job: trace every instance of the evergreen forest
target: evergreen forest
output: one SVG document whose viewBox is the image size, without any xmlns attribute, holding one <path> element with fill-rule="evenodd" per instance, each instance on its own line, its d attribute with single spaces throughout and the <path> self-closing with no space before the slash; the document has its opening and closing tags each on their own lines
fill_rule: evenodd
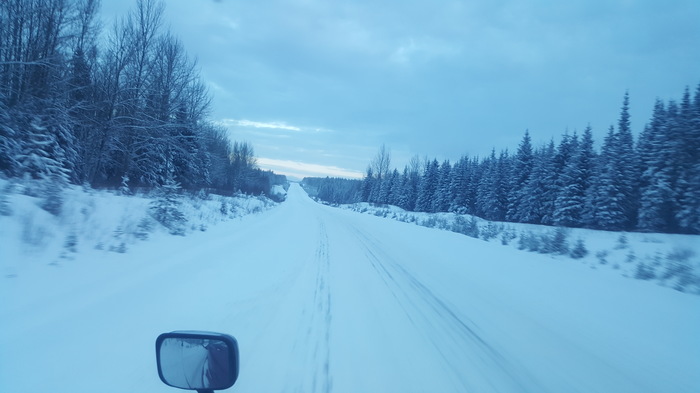
<svg viewBox="0 0 700 393">
<path fill-rule="evenodd" d="M 334 204 L 361 202 L 395 205 L 409 211 L 424 212 L 451 212 L 474 215 L 488 220 L 620 231 L 639 231 L 700 234 L 700 84 L 693 95 L 687 87 L 679 101 L 656 101 L 651 118 L 636 140 L 630 127 L 629 94 L 625 93 L 617 125 L 610 127 L 599 150 L 595 148 L 591 127 L 586 127 L 582 133 L 565 133 L 557 143 L 553 141 L 535 147 L 527 130 L 515 153 L 493 150 L 487 158 L 462 156 L 456 163 L 414 157 L 401 171 L 390 168 L 391 157 L 387 148 L 383 145 L 369 166 L 363 180 L 304 178 L 304 185 L 318 198 Z"/>
</svg>

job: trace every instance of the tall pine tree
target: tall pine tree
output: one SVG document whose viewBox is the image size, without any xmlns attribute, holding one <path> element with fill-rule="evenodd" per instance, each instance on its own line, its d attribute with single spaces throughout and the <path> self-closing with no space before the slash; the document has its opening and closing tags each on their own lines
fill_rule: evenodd
<svg viewBox="0 0 700 393">
<path fill-rule="evenodd" d="M 438 189 L 439 175 L 439 169 L 440 165 L 436 159 L 430 161 L 426 161 L 425 170 L 421 178 L 419 186 L 415 208 L 416 211 L 423 212 L 434 212 L 433 199 Z"/>
<path fill-rule="evenodd" d="M 524 188 L 530 176 L 534 163 L 533 151 L 529 131 L 526 130 L 525 134 L 518 148 L 514 161 L 512 174 L 510 178 L 508 202 L 506 217 L 507 221 L 523 221 L 524 219 L 521 214 L 522 210 L 521 206 L 523 199 L 527 197 L 524 192 Z"/>
<path fill-rule="evenodd" d="M 562 174 L 559 179 L 560 190 L 555 201 L 553 216 L 553 224 L 558 226 L 577 227 L 583 225 L 583 213 L 587 190 L 590 186 L 594 156 L 592 131 L 589 125 L 585 130 L 580 142 L 571 159 L 565 166 Z"/>
</svg>

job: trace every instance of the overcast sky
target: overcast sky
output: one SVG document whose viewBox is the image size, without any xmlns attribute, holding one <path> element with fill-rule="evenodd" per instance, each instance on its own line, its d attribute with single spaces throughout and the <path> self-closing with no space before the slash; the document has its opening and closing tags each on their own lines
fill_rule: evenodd
<svg viewBox="0 0 700 393">
<path fill-rule="evenodd" d="M 183 42 L 189 54 L 198 59 L 202 77 L 213 95 L 212 119 L 227 126 L 235 140 L 252 142 L 261 167 L 281 173 L 299 176 L 360 176 L 382 143 L 392 150 L 393 165 L 402 168 L 413 154 L 454 161 L 464 154 L 486 156 L 493 148 L 514 151 L 527 128 L 536 146 L 566 132 L 581 131 L 590 123 L 599 144 L 610 125 L 616 123 L 625 90 L 629 90 L 633 131 L 638 134 L 650 117 L 655 98 L 679 100 L 687 84 L 693 91 L 700 81 L 700 0 L 529 0 L 476 0 L 454 1 L 428 0 L 219 0 L 167 0 L 164 22 Z M 134 6 L 135 1 L 103 0 L 102 9 L 105 26 Z"/>
</svg>

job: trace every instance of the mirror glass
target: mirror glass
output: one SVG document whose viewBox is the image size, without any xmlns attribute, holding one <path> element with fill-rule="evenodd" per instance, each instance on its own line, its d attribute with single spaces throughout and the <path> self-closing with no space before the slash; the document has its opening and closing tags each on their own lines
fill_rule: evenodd
<svg viewBox="0 0 700 393">
<path fill-rule="evenodd" d="M 159 352 L 160 368 L 164 382 L 175 387 L 194 390 L 199 389 L 207 389 L 216 390 L 229 388 L 235 381 L 235 376 L 232 370 L 232 354 L 233 350 L 224 340 L 197 338 L 165 338 L 160 345 Z"/>
</svg>

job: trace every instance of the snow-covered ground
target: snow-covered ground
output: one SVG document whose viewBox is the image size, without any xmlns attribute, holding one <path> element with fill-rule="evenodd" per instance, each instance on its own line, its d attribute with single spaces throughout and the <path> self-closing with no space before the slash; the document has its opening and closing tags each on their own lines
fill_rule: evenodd
<svg viewBox="0 0 700 393">
<path fill-rule="evenodd" d="M 452 213 L 431 213 L 409 212 L 395 206 L 378 206 L 366 203 L 337 206 L 340 208 L 428 227 L 458 232 L 489 242 L 523 250 L 548 254 L 550 258 L 587 265 L 592 269 L 611 270 L 625 277 L 652 281 L 660 285 L 693 294 L 700 294 L 700 236 L 691 235 L 629 232 L 614 232 L 576 228 L 555 228 L 547 226 L 513 223 L 492 222 L 468 215 L 460 215 Z M 549 243 L 554 243 L 557 231 L 561 231 L 561 243 L 548 248 Z M 579 243 L 582 247 L 583 253 L 571 257 Z M 473 224 L 477 229 L 468 227 Z"/>
<path fill-rule="evenodd" d="M 17 276 L 25 270 L 48 264 L 59 266 L 87 253 L 94 254 L 93 258 L 102 258 L 105 252 L 128 253 L 132 247 L 137 247 L 146 240 L 169 237 L 169 230 L 154 220 L 150 207 L 156 197 L 137 195 L 124 196 L 119 192 L 88 190 L 73 186 L 65 190 L 62 195 L 63 204 L 60 215 L 55 216 L 40 208 L 43 199 L 25 195 L 23 182 L 13 182 L 0 178 L 0 237 L 2 244 L 0 251 L 0 273 L 5 277 Z M 224 197 L 217 195 L 199 195 L 190 197 L 182 196 L 177 207 L 187 220 L 181 224 L 183 234 L 206 230 L 211 226 L 250 214 L 259 213 L 277 205 L 267 198 L 250 196 Z M 277 193 L 284 193 L 283 189 Z"/>
<path fill-rule="evenodd" d="M 155 366 L 154 340 L 159 333 L 175 330 L 210 330 L 232 334 L 240 341 L 241 365 L 239 381 L 230 391 L 245 392 L 578 392 L 697 392 L 700 388 L 700 297 L 661 286 L 655 282 L 624 278 L 614 269 L 590 269 L 591 264 L 521 250 L 451 232 L 320 205 L 310 200 L 298 185 L 291 185 L 287 201 L 274 208 L 213 225 L 205 218 L 205 232 L 195 222 L 184 238 L 153 229 L 145 241 L 134 235 L 123 252 L 110 252 L 115 234 L 114 224 L 130 213 L 140 216 L 127 221 L 139 223 L 148 202 L 134 197 L 130 208 L 115 206 L 114 196 L 104 196 L 109 206 L 103 207 L 96 196 L 92 214 L 83 214 L 81 208 L 64 218 L 80 226 L 77 245 L 42 223 L 53 220 L 21 205 L 33 202 L 13 194 L 7 204 L 14 215 L 0 217 L 1 261 L 4 271 L 0 286 L 0 392 L 159 392 L 174 391 L 159 381 Z M 601 243 L 589 236 L 585 239 L 591 255 L 618 242 L 619 234 L 601 235 Z M 635 235 L 628 233 L 628 247 L 643 259 Z M 650 245 L 667 245 L 667 236 L 648 235 Z M 101 223 L 117 208 L 111 225 L 91 224 L 90 216 Z M 122 227 L 120 236 L 137 233 Z M 20 217 L 31 210 L 34 218 Z M 99 227 L 112 228 L 100 235 Z"/>
</svg>

